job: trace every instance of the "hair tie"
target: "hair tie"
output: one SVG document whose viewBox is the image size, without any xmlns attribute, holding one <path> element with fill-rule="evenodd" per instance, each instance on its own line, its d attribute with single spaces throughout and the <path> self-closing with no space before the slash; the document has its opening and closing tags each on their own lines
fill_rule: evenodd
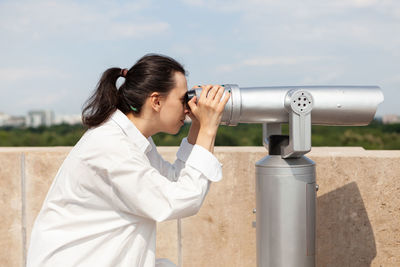
<svg viewBox="0 0 400 267">
<path fill-rule="evenodd" d="M 121 69 L 120 74 L 120 76 L 124 77 L 125 79 L 128 71 L 128 69 L 124 68 L 125 69 Z"/>
<path fill-rule="evenodd" d="M 136 108 L 131 105 L 128 106 L 132 109 L 130 110 L 134 110 L 132 111 L 137 112 L 137 108 Z"/>
</svg>

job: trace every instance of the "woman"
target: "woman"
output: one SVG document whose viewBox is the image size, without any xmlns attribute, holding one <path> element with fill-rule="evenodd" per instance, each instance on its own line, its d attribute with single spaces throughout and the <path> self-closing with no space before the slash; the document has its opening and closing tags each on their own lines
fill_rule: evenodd
<svg viewBox="0 0 400 267">
<path fill-rule="evenodd" d="M 223 109 L 229 98 L 229 92 L 223 97 L 224 89 L 220 86 L 202 86 L 202 92 L 198 99 L 195 97 L 186 104 L 187 85 L 184 68 L 177 62 L 169 57 L 154 54 L 144 56 L 130 69 L 111 68 L 104 72 L 94 94 L 88 101 L 83 111 L 83 122 L 89 129 L 71 151 L 60 168 L 55 178 L 33 227 L 27 262 L 27 267 L 64 266 L 175 266 L 171 261 L 155 259 L 156 227 L 157 222 L 190 216 L 197 213 L 205 197 L 211 181 L 218 181 L 222 178 L 221 166 L 217 159 L 212 155 L 216 133 L 222 116 Z M 164 161 L 157 151 L 151 136 L 159 132 L 176 134 L 184 123 L 185 114 L 193 120 L 188 137 L 183 139 L 177 154 L 177 159 L 173 165 Z M 117 79 L 122 76 L 125 80 L 118 90 L 116 86 Z"/>
</svg>

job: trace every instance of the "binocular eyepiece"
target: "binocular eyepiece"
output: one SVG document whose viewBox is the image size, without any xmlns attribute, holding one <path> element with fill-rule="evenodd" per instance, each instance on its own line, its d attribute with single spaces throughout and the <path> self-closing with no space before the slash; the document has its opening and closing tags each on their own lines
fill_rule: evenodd
<svg viewBox="0 0 400 267">
<path fill-rule="evenodd" d="M 196 93 L 195 89 L 190 89 L 192 90 L 188 90 L 185 96 L 185 101 L 186 105 L 195 95 L 196 97 Z"/>
</svg>

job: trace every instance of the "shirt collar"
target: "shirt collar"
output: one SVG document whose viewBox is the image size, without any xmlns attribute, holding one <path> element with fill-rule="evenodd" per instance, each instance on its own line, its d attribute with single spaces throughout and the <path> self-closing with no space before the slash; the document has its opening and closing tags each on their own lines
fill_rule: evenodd
<svg viewBox="0 0 400 267">
<path fill-rule="evenodd" d="M 123 131 L 128 137 L 132 141 L 136 144 L 143 153 L 146 153 L 150 151 L 152 147 L 151 143 L 151 137 L 147 138 L 139 131 L 132 121 L 130 121 L 126 115 L 118 109 L 112 114 L 111 118 Z"/>
</svg>

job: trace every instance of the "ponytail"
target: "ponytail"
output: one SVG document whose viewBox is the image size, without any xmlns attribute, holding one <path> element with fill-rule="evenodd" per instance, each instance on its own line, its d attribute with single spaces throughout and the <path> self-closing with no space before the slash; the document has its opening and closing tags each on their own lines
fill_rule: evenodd
<svg viewBox="0 0 400 267">
<path fill-rule="evenodd" d="M 118 101 L 118 90 L 116 86 L 116 81 L 121 75 L 121 68 L 110 68 L 104 72 L 97 86 L 95 91 L 91 97 L 87 100 L 84 106 L 82 113 L 82 121 L 85 126 L 92 127 L 96 126 L 102 123 L 116 110 Z"/>
<path fill-rule="evenodd" d="M 182 65 L 173 59 L 164 55 L 152 54 L 148 54 L 137 61 L 135 65 L 128 70 L 119 68 L 111 68 L 105 71 L 102 76 L 93 95 L 87 101 L 84 106 L 82 113 L 82 120 L 84 125 L 90 128 L 101 124 L 110 117 L 113 112 L 118 109 L 125 114 L 129 113 L 140 114 L 142 108 L 148 96 L 153 92 L 158 92 L 162 95 L 167 95 L 176 84 L 174 73 L 178 72 L 187 75 Z M 121 76 L 125 78 L 125 82 L 117 89 L 116 85 L 117 79 Z"/>
</svg>

